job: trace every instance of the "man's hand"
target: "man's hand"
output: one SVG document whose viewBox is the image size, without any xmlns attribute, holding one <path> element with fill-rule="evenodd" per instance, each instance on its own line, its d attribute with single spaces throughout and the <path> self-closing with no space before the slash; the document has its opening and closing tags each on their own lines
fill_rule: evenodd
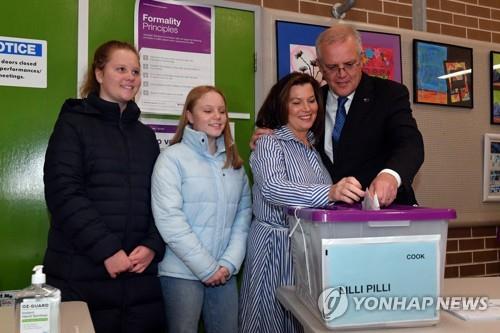
<svg viewBox="0 0 500 333">
<path fill-rule="evenodd" d="M 352 177 L 345 177 L 335 184 L 331 186 L 329 194 L 329 201 L 342 201 L 351 204 L 360 200 L 364 196 L 364 192 L 359 182 L 356 178 L 351 176 Z"/>
<path fill-rule="evenodd" d="M 255 150 L 256 141 L 262 136 L 268 134 L 272 134 L 273 132 L 273 130 L 272 129 L 264 128 L 259 128 L 257 127 L 252 136 L 249 145 L 252 151 Z"/>
<path fill-rule="evenodd" d="M 395 200 L 397 194 L 397 190 L 398 186 L 396 178 L 392 175 L 385 172 L 381 172 L 372 182 L 369 188 L 369 192 L 374 196 L 376 192 L 379 203 L 381 207 L 388 206 Z"/>
</svg>

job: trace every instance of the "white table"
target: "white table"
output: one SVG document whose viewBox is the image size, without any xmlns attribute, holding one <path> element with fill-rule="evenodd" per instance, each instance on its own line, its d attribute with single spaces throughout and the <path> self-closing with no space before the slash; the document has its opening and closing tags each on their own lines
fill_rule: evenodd
<svg viewBox="0 0 500 333">
<path fill-rule="evenodd" d="M 62 302 L 60 307 L 61 325 L 61 333 L 95 333 L 88 308 L 86 302 L 74 301 L 72 302 Z M 0 333 L 15 333 L 15 325 L 14 306 L 4 306 L 0 308 Z"/>
<path fill-rule="evenodd" d="M 452 315 L 445 311 L 441 311 L 439 323 L 435 326 L 408 328 L 383 328 L 384 332 L 395 333 L 471 333 L 500 333 L 500 320 L 476 321 L 464 321 Z M 487 296 L 490 298 L 500 298 L 500 277 L 486 277 L 482 278 L 468 278 L 444 279 L 443 296 Z M 277 298 L 285 308 L 292 312 L 297 319 L 302 323 L 305 333 L 330 333 L 333 331 L 326 328 L 317 318 L 297 297 L 295 293 L 295 287 L 278 287 L 277 294 Z M 373 329 L 366 329 L 364 330 L 350 330 L 345 332 L 354 333 L 372 333 L 377 332 Z"/>
</svg>

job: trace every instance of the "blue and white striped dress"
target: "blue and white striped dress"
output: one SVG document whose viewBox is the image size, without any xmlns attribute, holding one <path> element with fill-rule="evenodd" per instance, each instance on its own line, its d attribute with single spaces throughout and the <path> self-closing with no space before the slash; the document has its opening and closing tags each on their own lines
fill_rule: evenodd
<svg viewBox="0 0 500 333">
<path fill-rule="evenodd" d="M 329 175 L 322 163 L 318 152 L 299 141 L 288 127 L 283 126 L 270 135 L 261 137 L 257 142 L 256 148 L 249 159 L 254 178 L 253 195 L 253 207 L 254 219 L 250 228 L 240 301 L 240 333 L 276 333 L 303 332 L 299 322 L 295 320 L 291 312 L 285 311 L 275 296 L 276 287 L 294 284 L 293 270 L 288 233 L 288 225 L 283 208 L 287 206 L 322 206 L 327 204 L 331 180 Z M 312 142 L 313 134 L 309 133 L 308 140 Z"/>
</svg>

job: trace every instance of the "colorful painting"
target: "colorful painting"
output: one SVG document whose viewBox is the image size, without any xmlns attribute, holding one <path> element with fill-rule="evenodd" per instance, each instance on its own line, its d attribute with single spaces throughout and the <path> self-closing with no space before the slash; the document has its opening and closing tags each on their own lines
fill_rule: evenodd
<svg viewBox="0 0 500 333">
<path fill-rule="evenodd" d="M 277 62 L 278 80 L 292 71 L 301 71 L 300 68 L 306 66 L 304 61 L 309 62 L 316 59 L 315 44 L 316 37 L 327 27 L 317 25 L 296 23 L 283 21 L 276 21 Z M 298 56 L 301 50 L 302 54 Z"/>
<path fill-rule="evenodd" d="M 316 78 L 320 83 L 324 84 L 316 60 L 315 42 L 318 35 L 328 27 L 323 26 L 281 21 L 276 21 L 277 47 L 277 61 L 278 79 L 293 71 L 298 71 L 310 74 Z M 364 51 L 362 60 L 363 64 L 363 71 L 370 75 L 393 80 L 402 83 L 400 35 L 376 32 L 360 31 Z"/>
<path fill-rule="evenodd" d="M 500 124 L 500 52 L 490 51 L 490 62 L 491 84 L 491 124 Z"/>
<path fill-rule="evenodd" d="M 472 70 L 472 49 L 464 47 L 418 40 L 413 40 L 414 65 L 414 102 L 420 103 L 473 108 Z"/>
<path fill-rule="evenodd" d="M 457 73 L 457 75 L 448 77 L 447 80 L 447 92 L 450 97 L 451 103 L 457 103 L 463 101 L 469 101 L 470 99 L 469 86 L 468 88 L 466 74 L 467 70 L 465 62 L 451 62 L 445 61 L 444 64 L 446 74 Z M 465 74 L 458 74 L 459 72 L 463 72 Z"/>
<path fill-rule="evenodd" d="M 393 53 L 391 49 L 382 48 L 378 47 L 365 47 L 365 52 L 363 58 L 363 69 L 367 74 L 378 77 L 386 79 L 394 79 L 393 60 Z"/>
<path fill-rule="evenodd" d="M 402 83 L 401 57 L 400 36 L 396 34 L 391 34 L 376 32 L 360 31 L 363 47 L 363 71 L 369 75 L 392 80 Z"/>
</svg>

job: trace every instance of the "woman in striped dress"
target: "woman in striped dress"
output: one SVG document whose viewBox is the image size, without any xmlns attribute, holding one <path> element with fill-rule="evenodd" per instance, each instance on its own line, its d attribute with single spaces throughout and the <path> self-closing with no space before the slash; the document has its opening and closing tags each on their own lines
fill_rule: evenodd
<svg viewBox="0 0 500 333">
<path fill-rule="evenodd" d="M 352 188 L 361 185 L 351 176 L 332 186 L 330 177 L 313 145 L 315 140 L 321 137 L 324 126 L 324 113 L 320 97 L 319 85 L 314 78 L 306 74 L 290 73 L 273 86 L 258 114 L 257 127 L 272 129 L 271 133 L 260 137 L 250 158 L 250 163 L 254 177 L 253 196 L 253 209 L 254 217 L 249 234 L 240 303 L 240 332 L 257 333 L 275 333 L 302 332 L 302 327 L 289 311 L 286 311 L 275 297 L 275 289 L 281 286 L 294 284 L 293 269 L 288 232 L 288 225 L 283 208 L 287 206 L 323 206 L 334 200 L 350 201 L 341 194 L 347 192 L 363 196 L 362 192 L 352 192 Z"/>
</svg>

